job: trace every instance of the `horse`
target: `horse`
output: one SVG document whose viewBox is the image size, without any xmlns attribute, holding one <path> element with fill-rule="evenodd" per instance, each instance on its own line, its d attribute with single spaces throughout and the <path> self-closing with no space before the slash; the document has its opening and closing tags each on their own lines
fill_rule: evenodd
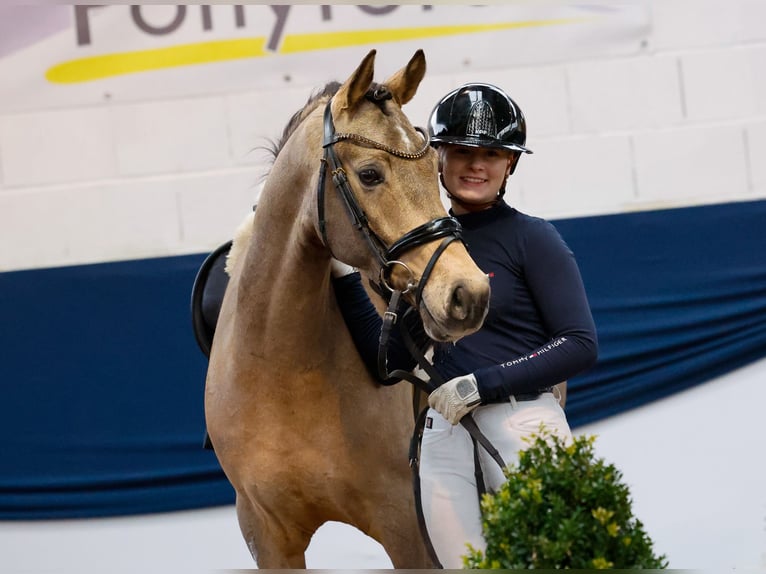
<svg viewBox="0 0 766 574">
<path fill-rule="evenodd" d="M 315 531 L 328 520 L 350 524 L 380 543 L 396 568 L 428 568 L 434 566 L 419 529 L 407 454 L 413 426 L 411 386 L 375 384 L 357 352 L 339 310 L 331 282 L 332 257 L 360 269 L 384 293 L 398 292 L 421 316 L 426 333 L 435 341 L 453 341 L 479 329 L 488 310 L 489 280 L 469 256 L 461 240 L 459 224 L 445 212 L 437 182 L 437 156 L 423 130 L 413 126 L 401 109 L 414 95 L 426 71 L 425 54 L 419 49 L 405 66 L 381 84 L 373 82 L 375 53 L 372 49 L 345 82 L 331 82 L 310 97 L 305 106 L 293 115 L 272 151 L 275 156 L 254 212 L 235 236 L 227 266 L 229 277 L 210 351 L 204 402 L 207 430 L 220 466 L 235 490 L 237 517 L 242 534 L 258 568 L 305 568 L 305 552 Z"/>
</svg>

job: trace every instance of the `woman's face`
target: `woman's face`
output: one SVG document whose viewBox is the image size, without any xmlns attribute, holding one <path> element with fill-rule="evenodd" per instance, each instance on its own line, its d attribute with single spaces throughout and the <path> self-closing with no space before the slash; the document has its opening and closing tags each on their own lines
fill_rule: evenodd
<svg viewBox="0 0 766 574">
<path fill-rule="evenodd" d="M 460 145 L 446 144 L 440 148 L 441 171 L 446 189 L 453 196 L 465 203 L 478 205 L 490 203 L 495 199 L 516 158 L 510 151 L 502 149 L 469 147 Z M 466 210 L 453 202 L 453 210 L 457 213 L 462 213 Z"/>
</svg>

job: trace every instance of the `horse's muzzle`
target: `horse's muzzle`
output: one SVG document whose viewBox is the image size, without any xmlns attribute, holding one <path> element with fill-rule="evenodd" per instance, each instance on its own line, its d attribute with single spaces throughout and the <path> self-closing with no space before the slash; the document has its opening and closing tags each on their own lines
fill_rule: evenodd
<svg viewBox="0 0 766 574">
<path fill-rule="evenodd" d="M 490 296 L 490 289 L 488 277 L 483 276 L 484 281 L 460 279 L 451 284 L 449 288 L 432 293 L 427 288 L 420 306 L 421 315 L 426 333 L 433 339 L 440 342 L 455 341 L 480 329 L 488 312 Z"/>
<path fill-rule="evenodd" d="M 449 307 L 449 315 L 452 320 L 471 326 L 482 324 L 488 310 L 489 294 L 489 287 L 486 289 L 470 289 L 461 282 L 453 289 Z"/>
</svg>

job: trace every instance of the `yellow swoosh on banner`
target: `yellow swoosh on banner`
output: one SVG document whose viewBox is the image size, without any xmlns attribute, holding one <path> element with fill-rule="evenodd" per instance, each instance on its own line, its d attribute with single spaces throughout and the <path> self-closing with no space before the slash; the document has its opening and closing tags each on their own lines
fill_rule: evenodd
<svg viewBox="0 0 766 574">
<path fill-rule="evenodd" d="M 177 67 L 241 59 L 271 56 L 275 54 L 266 49 L 266 39 L 262 37 L 203 42 L 146 50 L 101 55 L 72 60 L 52 66 L 44 75 L 50 83 L 66 84 L 86 82 L 114 76 Z M 297 34 L 286 36 L 278 52 L 282 54 L 289 54 L 377 43 L 382 43 L 480 33 L 518 28 L 551 26 L 575 23 L 584 18 L 553 19 L 485 24 L 347 31 L 343 32 Z"/>
</svg>

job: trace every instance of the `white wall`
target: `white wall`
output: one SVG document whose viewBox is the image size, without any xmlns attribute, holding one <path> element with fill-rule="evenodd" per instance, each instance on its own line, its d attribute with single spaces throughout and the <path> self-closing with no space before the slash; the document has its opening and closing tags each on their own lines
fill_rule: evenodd
<svg viewBox="0 0 766 574">
<path fill-rule="evenodd" d="M 645 525 L 658 551 L 667 554 L 673 569 L 751 570 L 766 569 L 766 464 L 764 454 L 766 447 L 762 412 L 766 394 L 766 387 L 763 383 L 766 366 L 765 359 L 705 384 L 615 417 L 577 429 L 578 433 L 597 435 L 596 453 L 617 466 L 632 493 L 635 514 Z"/>
<path fill-rule="evenodd" d="M 633 56 L 569 60 L 554 64 L 470 72 L 470 67 L 450 75 L 428 74 L 414 100 L 406 108 L 414 123 L 424 126 L 432 105 L 448 90 L 469 79 L 493 82 L 505 87 L 521 105 L 528 119 L 528 144 L 537 153 L 522 159 L 508 196 L 520 209 L 551 218 L 766 197 L 766 77 L 766 4 L 760 0 L 656 0 L 647 2 L 651 25 L 642 47 Z M 256 198 L 259 181 L 266 168 L 266 153 L 252 149 L 278 136 L 290 115 L 303 104 L 314 86 L 291 83 L 272 90 L 227 93 L 213 96 L 171 98 L 0 114 L 0 243 L 14 247 L 0 251 L 0 271 L 4 270 L 209 251 L 227 239 Z M 455 43 L 455 47 L 470 55 L 471 45 Z M 347 75 L 350 71 L 328 70 L 328 74 Z"/>
</svg>

